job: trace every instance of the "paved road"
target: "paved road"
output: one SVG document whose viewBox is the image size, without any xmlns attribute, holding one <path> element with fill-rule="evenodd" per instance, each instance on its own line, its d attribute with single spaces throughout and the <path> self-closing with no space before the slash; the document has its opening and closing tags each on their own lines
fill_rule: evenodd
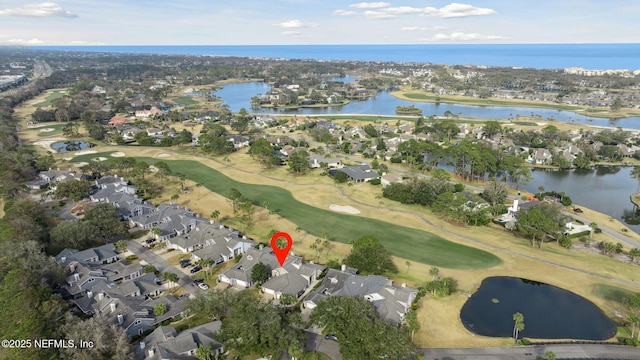
<svg viewBox="0 0 640 360">
<path fill-rule="evenodd" d="M 319 351 L 326 354 L 333 360 L 342 360 L 341 356 L 339 352 L 339 347 L 338 342 L 332 340 L 328 340 L 324 339 L 324 335 L 315 332 L 310 330 L 305 330 L 307 337 L 307 342 L 304 351 Z"/>
<path fill-rule="evenodd" d="M 171 272 L 179 276 L 178 284 L 191 294 L 195 295 L 199 290 L 190 276 L 185 274 L 169 263 L 163 258 L 139 243 L 135 240 L 127 240 L 127 249 L 149 264 L 155 267 L 159 272 Z"/>
<path fill-rule="evenodd" d="M 541 345 L 521 347 L 497 348 L 454 348 L 418 349 L 424 356 L 424 360 L 481 360 L 485 359 L 500 360 L 522 360 L 535 359 L 539 356 L 543 356 L 546 351 L 552 351 L 558 359 L 630 359 L 628 360 L 640 359 L 640 349 L 626 346 L 613 345 L 569 344 L 564 345 Z"/>
</svg>

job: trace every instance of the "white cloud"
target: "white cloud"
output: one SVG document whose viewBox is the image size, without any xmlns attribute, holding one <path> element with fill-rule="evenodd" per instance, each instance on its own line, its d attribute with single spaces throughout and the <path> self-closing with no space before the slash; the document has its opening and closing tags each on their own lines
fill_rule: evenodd
<svg viewBox="0 0 640 360">
<path fill-rule="evenodd" d="M 398 17 L 395 15 L 379 11 L 365 11 L 364 14 L 367 17 L 373 19 L 390 19 Z"/>
<path fill-rule="evenodd" d="M 80 40 L 76 40 L 74 41 L 70 41 L 69 44 L 72 45 L 105 45 L 105 43 L 103 42 L 93 42 Z"/>
<path fill-rule="evenodd" d="M 360 2 L 362 3 L 358 3 L 349 5 L 349 7 L 353 8 L 362 9 L 376 9 L 388 7 L 392 4 L 385 2 Z"/>
<path fill-rule="evenodd" d="M 304 23 L 302 21 L 298 20 L 290 20 L 279 23 L 273 25 L 276 26 L 286 29 L 291 28 L 301 28 L 306 27 Z"/>
<path fill-rule="evenodd" d="M 442 41 L 446 40 L 457 41 L 466 41 L 489 40 L 496 40 L 507 39 L 507 37 L 496 35 L 491 35 L 475 33 L 466 33 L 459 31 L 448 34 L 440 33 L 436 34 L 431 40 Z"/>
<path fill-rule="evenodd" d="M 301 37 L 302 35 L 302 33 L 298 31 L 285 31 L 281 32 L 281 35 L 291 37 Z"/>
<path fill-rule="evenodd" d="M 402 31 L 428 31 L 432 29 L 428 27 L 412 26 L 410 27 L 406 26 L 401 28 Z"/>
<path fill-rule="evenodd" d="M 34 45 L 43 44 L 44 42 L 39 39 L 35 38 L 29 40 L 19 39 L 12 39 L 8 40 L 8 43 L 15 44 Z"/>
<path fill-rule="evenodd" d="M 405 6 L 402 6 L 398 7 L 391 7 L 380 10 L 382 11 L 393 14 L 411 14 L 422 13 L 426 12 L 428 8 L 418 8 Z"/>
<path fill-rule="evenodd" d="M 452 3 L 441 8 L 428 7 L 424 9 L 425 14 L 427 15 L 444 18 L 454 18 L 459 17 L 478 16 L 494 14 L 495 10 L 487 8 L 483 8 L 477 7 L 467 4 L 456 3 Z"/>
<path fill-rule="evenodd" d="M 339 9 L 340 10 L 335 10 L 332 14 L 332 15 L 337 16 L 353 16 L 359 14 L 357 13 L 358 12 Z"/>
<path fill-rule="evenodd" d="M 364 9 L 376 9 L 364 11 L 364 15 L 370 18 L 377 19 L 387 19 L 396 17 L 400 15 L 415 14 L 422 16 L 430 16 L 444 18 L 453 18 L 488 15 L 496 13 L 494 9 L 476 7 L 471 5 L 458 3 L 452 3 L 441 8 L 431 7 L 391 6 L 389 3 L 377 2 L 375 3 L 361 3 L 349 5 L 353 8 Z M 333 15 L 343 15 L 347 12 L 350 16 L 355 14 L 344 10 L 336 10 Z"/>
<path fill-rule="evenodd" d="M 1 9 L 0 12 L 0 16 L 8 16 L 31 17 L 58 17 L 75 18 L 79 16 L 65 9 L 64 9 L 59 5 L 53 2 L 41 2 L 43 3 L 30 4 L 20 7 Z"/>
</svg>

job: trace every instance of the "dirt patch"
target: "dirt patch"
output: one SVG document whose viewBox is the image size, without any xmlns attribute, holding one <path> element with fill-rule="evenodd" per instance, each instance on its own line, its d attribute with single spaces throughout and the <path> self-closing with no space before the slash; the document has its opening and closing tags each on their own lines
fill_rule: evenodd
<svg viewBox="0 0 640 360">
<path fill-rule="evenodd" d="M 110 155 L 112 157 L 125 157 L 126 155 L 125 153 L 121 152 L 115 152 Z"/>
<path fill-rule="evenodd" d="M 359 210 L 351 206 L 344 206 L 332 204 L 328 208 L 333 211 L 339 212 L 356 215 L 361 213 Z"/>
<path fill-rule="evenodd" d="M 89 164 L 86 162 L 80 162 L 75 164 L 74 165 L 74 166 L 79 168 L 84 166 Z"/>
</svg>

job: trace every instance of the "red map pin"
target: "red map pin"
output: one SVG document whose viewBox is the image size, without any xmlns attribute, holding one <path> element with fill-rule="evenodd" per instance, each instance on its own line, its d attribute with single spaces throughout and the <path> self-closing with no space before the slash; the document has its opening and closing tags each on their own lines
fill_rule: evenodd
<svg viewBox="0 0 640 360">
<path fill-rule="evenodd" d="M 272 237 L 271 242 L 271 246 L 281 266 L 283 265 L 285 261 L 292 246 L 292 240 L 291 236 L 287 233 L 283 232 L 276 232 Z M 277 240 L 282 237 L 287 240 L 287 246 L 283 248 L 277 248 Z"/>
</svg>

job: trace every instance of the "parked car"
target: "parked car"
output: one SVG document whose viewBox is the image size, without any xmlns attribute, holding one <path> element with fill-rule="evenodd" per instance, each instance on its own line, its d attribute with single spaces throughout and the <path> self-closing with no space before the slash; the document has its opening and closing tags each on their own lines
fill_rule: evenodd
<svg viewBox="0 0 640 360">
<path fill-rule="evenodd" d="M 203 290 L 208 290 L 209 288 L 209 286 L 207 284 L 203 283 L 198 283 L 198 286 Z"/>
<path fill-rule="evenodd" d="M 178 297 L 179 300 L 189 297 L 189 294 L 183 294 Z"/>
<path fill-rule="evenodd" d="M 156 239 L 154 238 L 148 238 L 150 239 L 146 239 L 145 242 L 148 244 L 150 244 L 156 241 Z"/>
<path fill-rule="evenodd" d="M 187 259 L 184 259 L 180 261 L 180 266 L 183 268 L 185 268 L 191 265 L 191 260 Z"/>
<path fill-rule="evenodd" d="M 198 265 L 196 266 L 189 271 L 192 273 L 192 274 L 197 272 L 201 270 L 202 268 L 202 267 Z"/>
<path fill-rule="evenodd" d="M 199 278 L 195 278 L 197 279 L 194 279 L 194 282 L 197 284 L 203 283 L 204 280 Z"/>
<path fill-rule="evenodd" d="M 324 336 L 325 339 L 335 341 L 336 341 L 337 343 L 338 339 L 335 335 L 331 334 L 328 334 Z"/>
</svg>

